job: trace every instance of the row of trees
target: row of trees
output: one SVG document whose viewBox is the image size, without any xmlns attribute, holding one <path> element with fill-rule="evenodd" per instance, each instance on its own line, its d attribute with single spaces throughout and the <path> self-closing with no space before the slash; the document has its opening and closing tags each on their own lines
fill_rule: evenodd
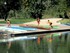
<svg viewBox="0 0 70 53">
<path fill-rule="evenodd" d="M 4 18 L 6 20 L 8 16 L 10 10 L 13 10 L 14 12 L 20 10 L 21 8 L 21 4 L 19 0 L 0 0 L 1 4 L 0 2 L 0 18 Z"/>
<path fill-rule="evenodd" d="M 0 18 L 4 18 L 6 20 L 8 16 L 10 10 L 13 10 L 15 14 L 15 11 L 17 11 L 21 10 L 23 12 L 27 12 L 28 13 L 30 17 L 37 18 L 37 17 L 42 18 L 42 15 L 43 17 L 44 13 L 48 13 L 52 11 L 55 12 L 55 11 L 60 13 L 66 11 L 68 11 L 66 10 L 70 8 L 70 0 L 0 0 Z M 51 12 L 51 14 L 52 14 L 52 13 Z"/>
</svg>

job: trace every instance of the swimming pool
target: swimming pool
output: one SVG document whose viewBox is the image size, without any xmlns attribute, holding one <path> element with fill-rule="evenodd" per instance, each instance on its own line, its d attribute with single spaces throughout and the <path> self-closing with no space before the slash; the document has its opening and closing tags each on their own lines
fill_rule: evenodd
<svg viewBox="0 0 70 53">
<path fill-rule="evenodd" d="M 37 30 L 37 28 L 25 27 L 15 27 L 13 26 L 9 28 L 14 29 L 26 30 L 29 31 L 33 30 Z"/>
<path fill-rule="evenodd" d="M 0 31 L 5 31 L 15 33 L 20 33 L 25 32 L 38 30 L 37 28 L 25 27 L 13 26 L 9 27 L 5 26 L 0 26 Z"/>
<path fill-rule="evenodd" d="M 13 37 L 9 39 L 0 39 L 0 53 L 8 53 L 6 52 L 11 53 L 42 53 L 40 52 L 45 53 L 50 53 L 51 50 L 51 53 L 69 53 L 70 49 L 70 40 L 69 42 L 70 38 L 70 33 L 69 35 L 70 32 L 67 32 L 69 34 L 64 35 L 66 34 L 61 34 L 61 35 L 60 37 L 58 33 L 56 34 L 57 33 L 53 34 L 53 37 L 51 33 L 39 34 L 35 34 L 31 35 L 27 34 L 30 36 L 15 37 Z M 10 43 L 8 42 L 12 41 L 11 44 L 10 48 L 8 50 L 9 44 L 7 43 Z M 66 32 L 62 32 L 65 33 L 66 33 Z M 48 36 L 49 36 L 49 37 L 48 38 Z M 67 36 L 67 37 L 66 38 L 66 36 Z M 38 39 L 37 40 L 37 38 L 38 38 Z M 40 41 L 39 42 L 39 40 L 40 40 Z"/>
</svg>

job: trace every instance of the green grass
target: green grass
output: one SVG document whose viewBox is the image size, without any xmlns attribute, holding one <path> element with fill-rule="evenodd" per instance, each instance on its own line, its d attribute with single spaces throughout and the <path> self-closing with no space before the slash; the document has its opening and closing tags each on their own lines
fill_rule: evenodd
<svg viewBox="0 0 70 53">
<path fill-rule="evenodd" d="M 70 23 L 70 19 L 64 19 L 60 21 L 62 24 Z"/>
<path fill-rule="evenodd" d="M 12 18 L 10 20 L 12 25 L 13 24 L 22 24 L 22 23 L 34 21 L 36 19 L 30 18 L 18 18 L 14 19 L 16 18 Z M 4 24 L 7 22 L 5 21 L 0 21 L 1 25 L 3 23 Z"/>
<path fill-rule="evenodd" d="M 28 18 L 16 18 L 18 19 L 13 18 L 12 17 L 11 22 L 13 25 L 14 23 L 17 24 L 28 22 L 34 21 L 36 19 Z"/>
<path fill-rule="evenodd" d="M 29 18 L 16 18 L 16 20 L 13 16 L 10 20 L 11 22 L 11 24 L 20 24 L 28 22 L 35 21 L 37 19 Z M 70 19 L 64 19 L 60 21 L 58 22 L 61 22 L 63 24 L 70 23 Z M 0 24 L 5 24 L 7 22 L 5 21 L 0 21 Z"/>
</svg>

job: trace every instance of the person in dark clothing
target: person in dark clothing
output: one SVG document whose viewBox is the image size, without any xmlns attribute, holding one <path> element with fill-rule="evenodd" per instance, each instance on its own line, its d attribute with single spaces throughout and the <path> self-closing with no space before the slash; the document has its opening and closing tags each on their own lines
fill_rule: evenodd
<svg viewBox="0 0 70 53">
<path fill-rule="evenodd" d="M 64 13 L 64 18 L 70 19 L 69 18 L 66 11 Z"/>
<path fill-rule="evenodd" d="M 63 18 L 64 17 L 60 14 L 59 13 L 59 18 Z"/>
<path fill-rule="evenodd" d="M 52 23 L 52 21 L 51 23 L 49 19 L 48 22 L 48 23 L 51 28 L 53 28 Z"/>
</svg>

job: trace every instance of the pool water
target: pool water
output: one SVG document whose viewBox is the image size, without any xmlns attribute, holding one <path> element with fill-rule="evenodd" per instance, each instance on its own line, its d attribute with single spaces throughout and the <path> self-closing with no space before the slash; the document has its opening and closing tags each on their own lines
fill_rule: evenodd
<svg viewBox="0 0 70 53">
<path fill-rule="evenodd" d="M 2 42 L 0 42 L 0 53 L 7 53 L 8 52 L 8 53 L 70 53 L 70 32 L 61 32 L 61 33 L 45 33 L 45 34 L 33 34 L 33 35 L 29 35 L 29 36 L 23 36 L 23 37 L 14 37 L 12 39 L 6 39 L 6 40 L 3 40 L 4 42 L 2 43 Z M 7 41 L 12 41 L 11 43 L 11 47 L 8 49 L 8 42 Z M 12 40 L 12 39 L 14 39 Z M 0 40 L 1 40 L 1 39 Z M 14 41 L 13 41 L 14 40 Z M 6 42 L 5 41 L 6 41 Z"/>
<path fill-rule="evenodd" d="M 5 26 L 0 26 L 0 31 L 5 31 L 14 32 L 18 32 L 16 33 L 23 31 L 32 31 L 39 30 L 37 28 L 25 27 L 13 26 L 9 27 Z"/>
<path fill-rule="evenodd" d="M 13 27 L 13 26 L 10 28 L 15 29 L 26 30 L 37 30 L 37 28 L 25 27 Z"/>
</svg>

